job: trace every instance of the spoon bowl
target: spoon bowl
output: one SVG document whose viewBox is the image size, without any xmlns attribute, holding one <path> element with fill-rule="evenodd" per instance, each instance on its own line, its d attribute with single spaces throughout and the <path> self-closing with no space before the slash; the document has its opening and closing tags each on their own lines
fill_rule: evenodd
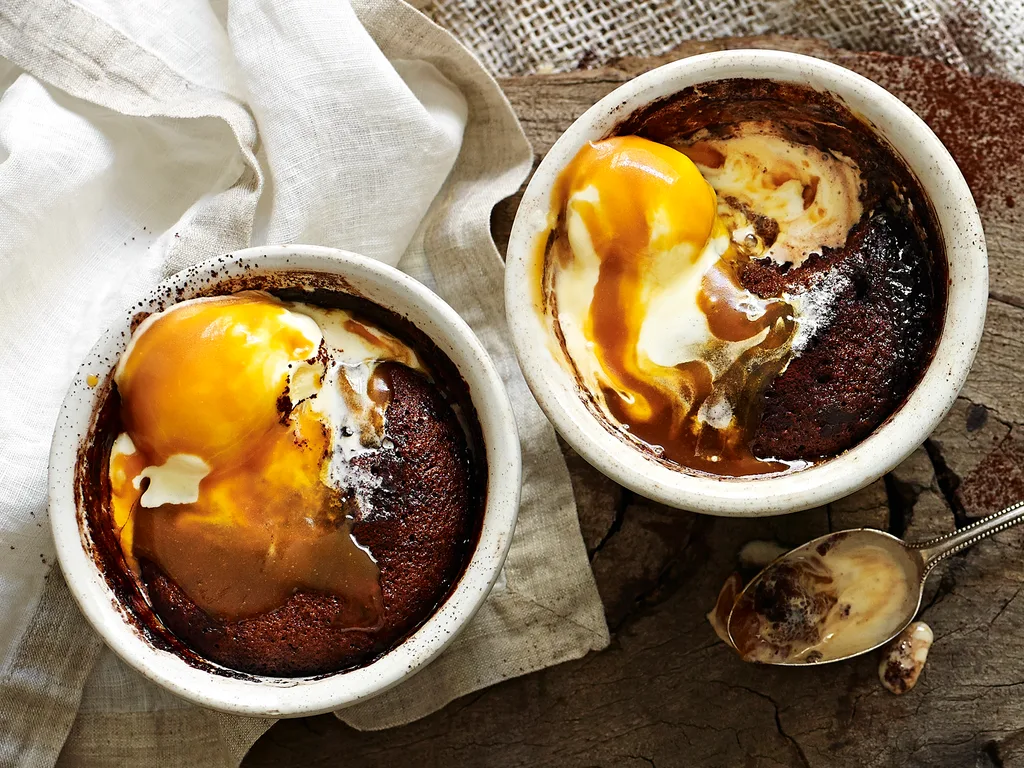
<svg viewBox="0 0 1024 768">
<path fill-rule="evenodd" d="M 949 535 L 918 544 L 909 544 L 886 532 L 865 528 L 842 531 L 821 536 L 777 558 L 754 577 L 736 596 L 725 624 L 728 640 L 745 661 L 791 666 L 840 661 L 869 652 L 891 641 L 912 621 L 920 608 L 927 576 L 938 562 L 986 537 L 1024 521 L 1024 502 L 1020 502 Z"/>
</svg>

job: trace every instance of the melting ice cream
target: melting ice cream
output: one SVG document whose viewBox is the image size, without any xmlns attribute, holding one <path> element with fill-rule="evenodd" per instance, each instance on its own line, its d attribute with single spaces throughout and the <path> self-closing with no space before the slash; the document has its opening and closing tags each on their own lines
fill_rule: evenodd
<svg viewBox="0 0 1024 768">
<path fill-rule="evenodd" d="M 749 447 L 766 388 L 805 344 L 819 319 L 821 306 L 810 293 L 763 298 L 741 287 L 736 267 L 748 258 L 767 258 L 797 267 L 812 253 L 841 245 L 861 214 L 859 169 L 850 159 L 785 139 L 761 124 L 751 123 L 732 138 L 714 139 L 699 134 L 678 149 L 635 136 L 615 137 L 587 144 L 563 172 L 554 191 L 544 278 L 549 321 L 590 401 L 629 439 L 639 440 L 659 456 L 683 466 L 715 474 L 744 475 L 786 470 L 801 463 L 756 459 Z"/>
<path fill-rule="evenodd" d="M 136 330 L 115 371 L 124 429 L 112 446 L 109 465 L 113 516 L 126 560 L 136 570 L 140 557 L 152 562 L 176 582 L 210 617 L 237 619 L 274 609 L 300 588 L 344 597 L 351 608 L 345 620 L 352 627 L 372 627 L 378 621 L 382 602 L 376 562 L 351 533 L 362 494 L 380 481 L 354 466 L 351 459 L 381 447 L 389 386 L 386 362 L 393 361 L 421 370 L 416 354 L 395 337 L 342 311 L 283 303 L 264 293 L 249 292 L 183 302 L 147 318 Z"/>
</svg>

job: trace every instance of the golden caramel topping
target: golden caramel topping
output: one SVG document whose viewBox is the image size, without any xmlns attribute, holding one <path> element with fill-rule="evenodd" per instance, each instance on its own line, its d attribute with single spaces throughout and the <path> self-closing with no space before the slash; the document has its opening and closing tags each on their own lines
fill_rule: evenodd
<svg viewBox="0 0 1024 768">
<path fill-rule="evenodd" d="M 352 534 L 360 512 L 360 494 L 374 483 L 351 460 L 381 444 L 390 390 L 387 369 L 376 364 L 392 358 L 419 367 L 415 353 L 390 334 L 367 326 L 345 312 L 286 306 L 266 294 L 250 293 L 184 302 L 146 320 L 135 333 L 115 372 L 125 432 L 112 445 L 109 466 L 113 522 L 129 565 L 138 572 L 140 559 L 154 563 L 211 617 L 232 621 L 272 611 L 299 590 L 330 594 L 342 600 L 342 621 L 347 628 L 372 628 L 379 622 L 383 607 L 377 564 Z M 329 343 L 313 314 L 331 332 Z"/>
<path fill-rule="evenodd" d="M 348 627 L 373 627 L 380 616 L 381 601 L 377 567 L 367 552 L 359 548 L 351 534 L 355 502 L 322 481 L 323 463 L 330 450 L 328 436 L 306 403 L 301 405 L 291 424 L 277 424 L 244 463 L 204 481 L 200 500 L 193 504 L 169 504 L 136 516 L 133 552 L 156 563 L 211 617 L 237 619 L 266 612 L 282 605 L 293 592 L 304 590 L 349 597 L 352 611 Z"/>
<path fill-rule="evenodd" d="M 750 434 L 759 416 L 759 396 L 783 364 L 794 329 L 790 305 L 780 301 L 763 301 L 741 288 L 732 265 L 737 256 L 726 227 L 718 218 L 716 194 L 689 157 L 674 149 L 633 135 L 593 142 L 583 147 L 558 180 L 552 200 L 561 225 L 549 252 L 560 327 L 578 369 L 591 357 L 597 364 L 582 375 L 597 389 L 610 415 L 663 456 L 683 465 L 718 474 L 742 475 L 783 469 L 785 465 L 757 460 L 749 451 Z"/>
<path fill-rule="evenodd" d="M 641 270 L 634 257 L 681 246 L 693 262 L 711 234 L 715 220 L 716 200 L 714 192 L 691 160 L 677 150 L 636 136 L 624 136 L 588 143 L 577 155 L 560 179 L 556 197 L 565 201 L 584 219 L 594 248 L 605 258 L 616 260 L 624 275 L 637 276 Z M 584 194 L 591 187 L 597 195 Z"/>
</svg>

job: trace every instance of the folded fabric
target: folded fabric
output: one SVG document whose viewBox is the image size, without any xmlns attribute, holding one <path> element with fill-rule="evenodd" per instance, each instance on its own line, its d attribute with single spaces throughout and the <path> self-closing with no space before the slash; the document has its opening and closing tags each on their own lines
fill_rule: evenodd
<svg viewBox="0 0 1024 768">
<path fill-rule="evenodd" d="M 61 400 L 78 362 L 110 320 L 167 274 L 206 258 L 250 244 L 300 242 L 344 247 L 401 267 L 433 288 L 469 322 L 495 360 L 515 406 L 524 453 L 524 491 L 520 520 L 502 581 L 458 641 L 422 673 L 383 695 L 338 714 L 358 728 L 385 728 L 421 717 L 474 690 L 605 646 L 609 638 L 578 526 L 569 478 L 554 435 L 523 383 L 504 329 L 501 262 L 488 232 L 491 207 L 516 190 L 531 169 L 531 150 L 499 88 L 475 60 L 445 32 L 399 0 L 343 2 L 160 0 L 9 0 L 0 6 L 0 358 L 5 375 L 0 392 L 7 407 L 0 412 L 0 639 L 0 765 L 96 765 L 234 765 L 272 721 L 232 717 L 195 708 L 151 684 L 105 649 L 77 611 L 56 565 L 46 511 L 46 469 L 49 441 Z"/>
</svg>

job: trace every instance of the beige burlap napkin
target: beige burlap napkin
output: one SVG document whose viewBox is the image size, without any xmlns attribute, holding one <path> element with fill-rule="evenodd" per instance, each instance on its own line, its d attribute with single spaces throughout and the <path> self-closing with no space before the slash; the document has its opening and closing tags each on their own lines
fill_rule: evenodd
<svg viewBox="0 0 1024 768">
<path fill-rule="evenodd" d="M 312 3 L 295 0 L 175 0 L 7 0 L 0 4 L 0 364 L 6 373 L 0 393 L 5 402 L 32 403 L 32 408 L 0 411 L 0 611 L 0 766 L 77 765 L 233 766 L 272 721 L 232 717 L 198 709 L 157 688 L 102 647 L 73 604 L 54 561 L 45 506 L 47 445 L 60 401 L 75 367 L 108 320 L 165 275 L 188 264 L 250 243 L 305 242 L 345 247 L 400 266 L 431 286 L 471 324 L 499 367 L 515 407 L 525 458 L 521 515 L 503 577 L 479 614 L 444 655 L 404 685 L 338 715 L 358 728 L 384 728 L 414 720 L 475 689 L 601 648 L 609 638 L 579 530 L 569 478 L 554 435 L 525 386 L 504 332 L 502 264 L 488 233 L 491 207 L 517 189 L 531 168 L 531 151 L 509 106 L 488 73 L 452 37 L 400 0 Z"/>
</svg>

